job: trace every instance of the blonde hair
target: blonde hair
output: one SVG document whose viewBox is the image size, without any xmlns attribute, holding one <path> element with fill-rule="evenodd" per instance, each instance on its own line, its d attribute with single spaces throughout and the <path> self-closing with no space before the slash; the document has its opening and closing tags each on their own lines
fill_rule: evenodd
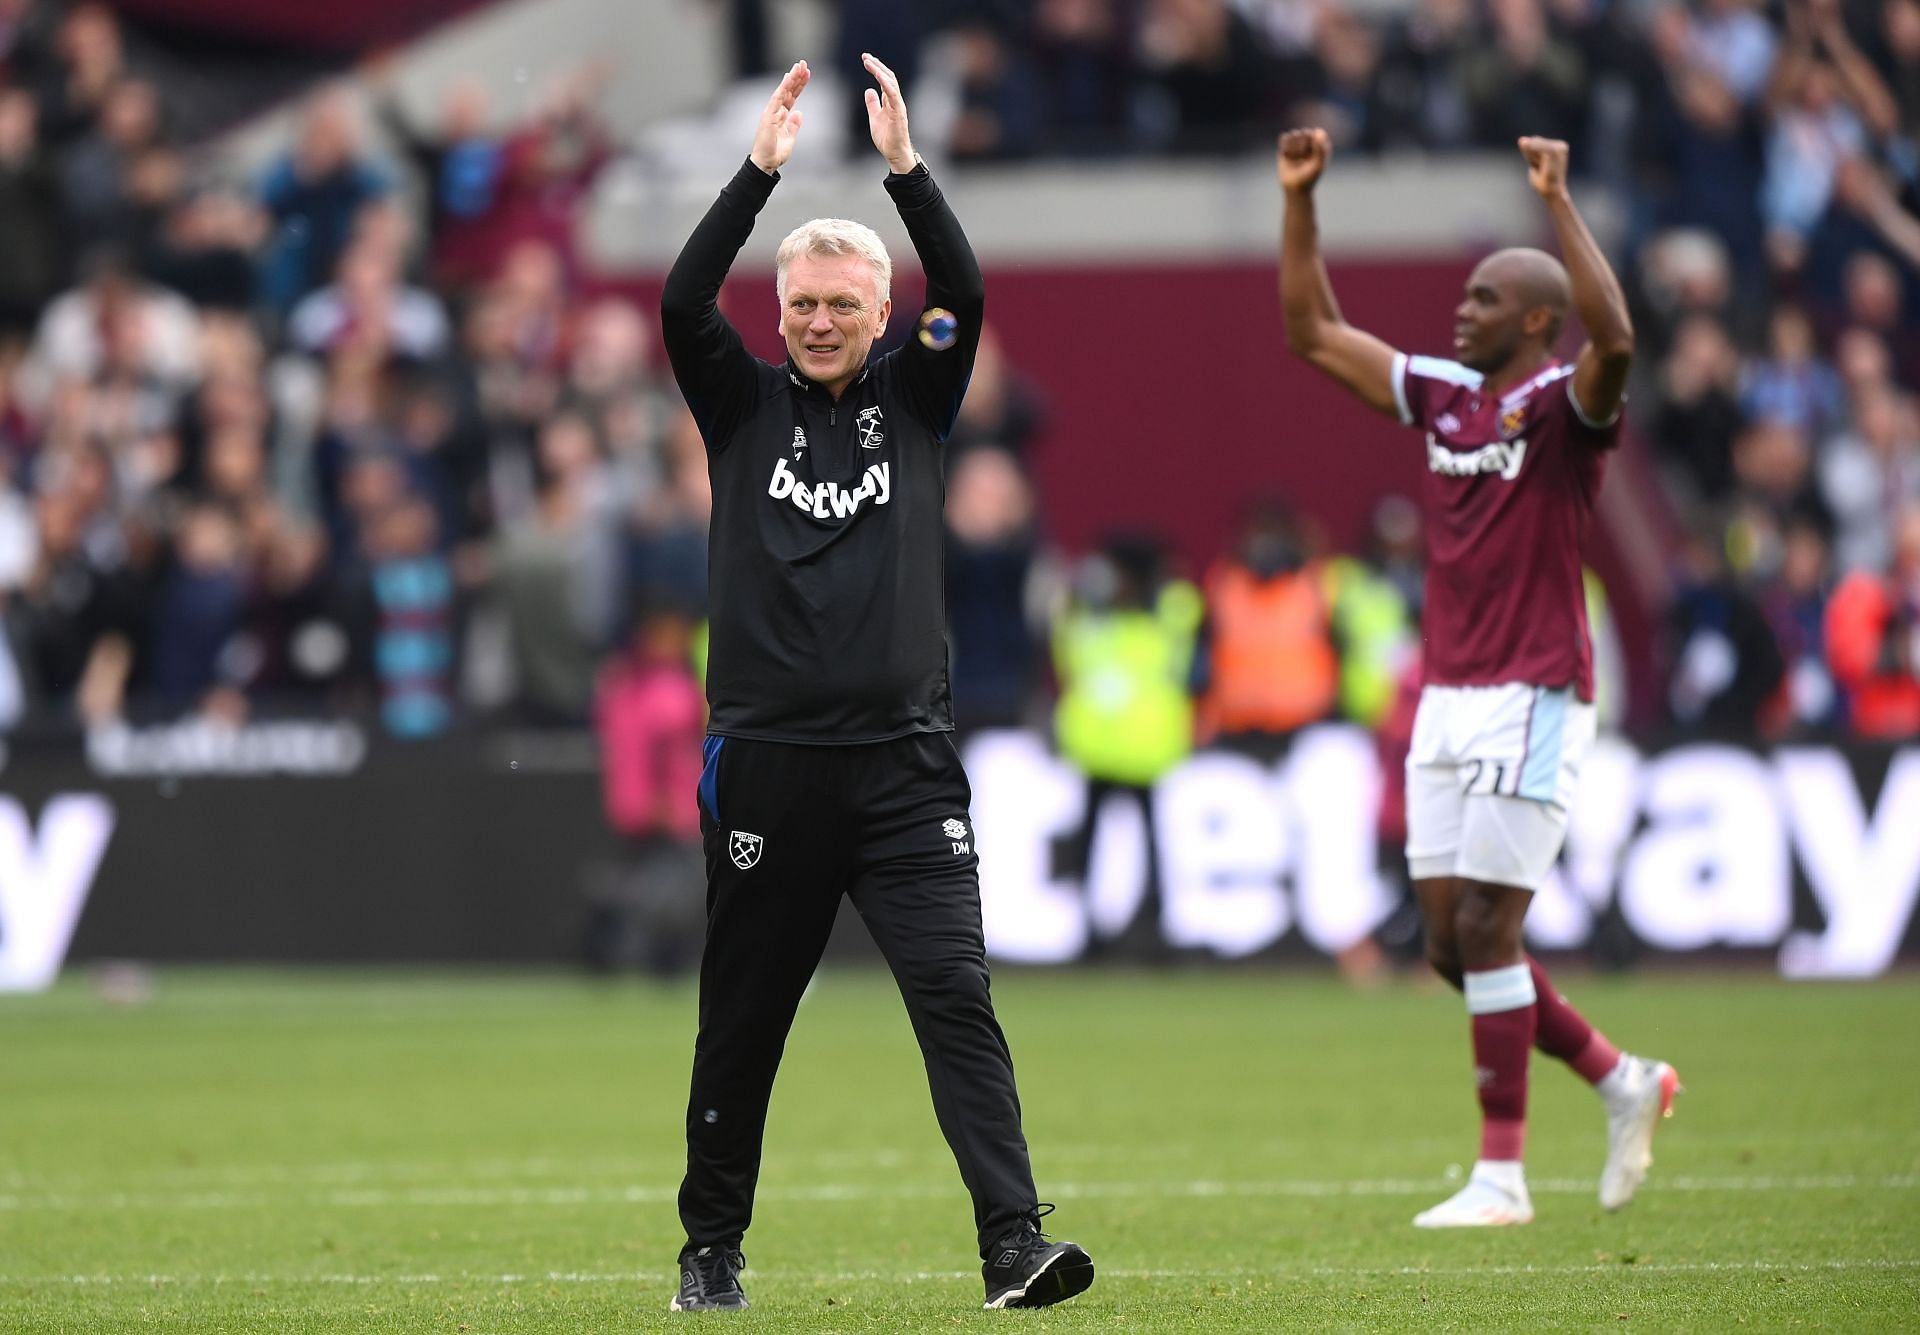
<svg viewBox="0 0 1920 1335">
<path fill-rule="evenodd" d="M 785 304 L 788 269 L 794 260 L 804 255 L 855 256 L 866 261 L 875 277 L 876 308 L 890 300 L 891 260 L 879 236 L 868 226 L 848 219 L 822 218 L 804 223 L 788 234 L 781 243 L 776 254 L 776 280 L 779 299 Z"/>
</svg>

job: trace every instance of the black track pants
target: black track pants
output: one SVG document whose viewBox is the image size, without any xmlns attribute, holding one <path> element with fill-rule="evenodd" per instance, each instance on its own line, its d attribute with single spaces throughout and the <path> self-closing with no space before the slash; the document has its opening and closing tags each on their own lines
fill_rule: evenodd
<svg viewBox="0 0 1920 1335">
<path fill-rule="evenodd" d="M 818 746 L 711 737 L 700 797 L 708 874 L 708 921 L 700 984 L 699 1021 L 687 1122 L 688 1168 L 678 1202 L 689 1241 L 696 1246 L 737 1242 L 750 1224 L 770 1092 L 796 1007 L 824 949 L 842 894 L 850 894 L 899 985 L 925 1059 L 936 1115 L 973 1200 L 981 1253 L 1036 1202 L 1010 1054 L 993 1011 L 984 948 L 968 783 L 949 734 L 932 732 L 868 745 Z"/>
</svg>

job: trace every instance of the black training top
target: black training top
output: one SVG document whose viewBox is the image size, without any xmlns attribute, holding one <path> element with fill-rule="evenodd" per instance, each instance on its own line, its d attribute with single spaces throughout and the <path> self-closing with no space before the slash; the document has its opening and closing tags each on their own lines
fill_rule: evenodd
<svg viewBox="0 0 1920 1335">
<path fill-rule="evenodd" d="M 846 745 L 953 728 L 944 623 L 942 443 L 952 426 L 972 370 L 984 307 L 983 278 L 962 230 L 924 166 L 885 179 L 927 277 L 927 302 L 903 347 L 869 363 L 838 401 L 788 364 L 775 367 L 752 356 L 716 304 L 723 280 L 778 179 L 747 161 L 693 232 L 668 277 L 662 299 L 662 332 L 676 379 L 707 444 L 713 501 L 710 547 L 711 633 L 708 679 L 711 732 L 734 737 Z"/>
</svg>

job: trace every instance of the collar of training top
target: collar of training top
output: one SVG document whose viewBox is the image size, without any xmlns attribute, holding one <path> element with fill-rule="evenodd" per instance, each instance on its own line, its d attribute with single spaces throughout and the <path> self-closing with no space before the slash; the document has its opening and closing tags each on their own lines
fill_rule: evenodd
<svg viewBox="0 0 1920 1335">
<path fill-rule="evenodd" d="M 794 387 L 806 393 L 827 394 L 826 387 L 797 371 L 790 354 L 784 366 L 789 379 Z M 870 359 L 849 384 L 848 389 L 863 384 L 871 371 L 872 363 Z"/>
</svg>

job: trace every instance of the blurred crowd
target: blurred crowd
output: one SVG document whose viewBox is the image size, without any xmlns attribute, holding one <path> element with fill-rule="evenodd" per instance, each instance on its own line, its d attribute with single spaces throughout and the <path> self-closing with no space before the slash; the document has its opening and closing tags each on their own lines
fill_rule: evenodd
<svg viewBox="0 0 1920 1335">
<path fill-rule="evenodd" d="M 400 737 L 430 737 L 480 713 L 539 723 L 589 723 L 602 661 L 649 620 L 677 619 L 691 644 L 703 611 L 708 498 L 701 447 L 658 364 L 652 323 L 638 303 L 588 285 L 572 246 L 579 201 L 611 153 L 592 106 L 601 70 L 567 71 L 518 123 L 502 124 L 479 83 L 456 85 L 430 124 L 409 121 L 377 61 L 362 72 L 392 149 L 375 151 L 357 98 L 342 87 L 319 92 L 302 109 L 296 140 L 251 180 L 226 176 L 169 133 L 169 91 L 146 77 L 109 7 L 0 2 L 0 700 L 0 726 L 358 712 Z"/>
<path fill-rule="evenodd" d="M 1663 698 L 1633 710 L 1638 722 L 1687 732 L 1758 738 L 1837 729 L 1886 738 L 1920 735 L 1920 217 L 1920 0 L 1425 0 L 1366 7 L 1329 0 L 1056 0 L 908 5 L 843 0 L 841 48 L 862 32 L 910 75 L 936 50 L 958 65 L 959 111 L 947 151 L 962 162 L 1067 156 L 1263 151 L 1284 125 L 1323 125 L 1347 152 L 1507 150 L 1522 133 L 1568 139 L 1581 189 L 1614 205 L 1604 220 L 1634 307 L 1640 346 L 1632 418 L 1659 461 L 1680 552 L 1658 655 Z M 733 4 L 742 69 L 753 67 L 760 2 Z"/>
<path fill-rule="evenodd" d="M 0 729 L 354 712 L 398 738 L 432 737 L 476 719 L 599 727 L 605 736 L 700 730 L 685 687 L 701 672 L 709 495 L 700 440 L 661 365 L 650 311 L 584 272 L 572 238 L 581 203 L 617 149 L 594 110 L 605 69 L 562 70 L 524 112 L 505 117 L 479 81 L 454 84 L 424 120 L 404 109 L 382 59 L 305 103 L 294 143 L 250 179 L 227 175 L 170 132 L 171 90 L 147 77 L 107 6 L 0 1 Z M 1642 342 L 1632 415 L 1660 461 L 1685 535 L 1664 648 L 1666 723 L 1745 737 L 1840 727 L 1882 737 L 1920 734 L 1920 221 L 1920 1 L 1663 4 L 1592 0 L 1424 0 L 1371 18 L 1324 0 L 1052 0 L 936 6 L 842 0 L 842 25 L 912 77 L 923 50 L 954 53 L 963 94 L 948 153 L 961 159 L 1247 148 L 1291 120 L 1326 124 L 1352 149 L 1503 147 L 1520 131 L 1567 136 L 1590 179 L 1611 188 Z M 1199 739 L 1288 735 L 1307 721 L 1342 716 L 1391 731 L 1408 697 L 1420 588 L 1418 517 L 1404 500 L 1383 504 L 1367 551 L 1334 553 L 1301 513 L 1261 504 L 1214 567 L 1185 582 L 1148 534 L 1123 534 L 1077 563 L 1049 553 L 1028 467 L 1044 436 L 1043 403 L 989 332 L 949 455 L 950 606 L 956 703 L 965 725 L 1051 722 L 1071 758 L 1118 789 L 1139 788 Z M 661 785 L 636 772 L 608 800 L 616 826 L 640 831 L 672 824 Z M 764 6 L 732 5 L 741 69 L 764 59 Z"/>
</svg>

